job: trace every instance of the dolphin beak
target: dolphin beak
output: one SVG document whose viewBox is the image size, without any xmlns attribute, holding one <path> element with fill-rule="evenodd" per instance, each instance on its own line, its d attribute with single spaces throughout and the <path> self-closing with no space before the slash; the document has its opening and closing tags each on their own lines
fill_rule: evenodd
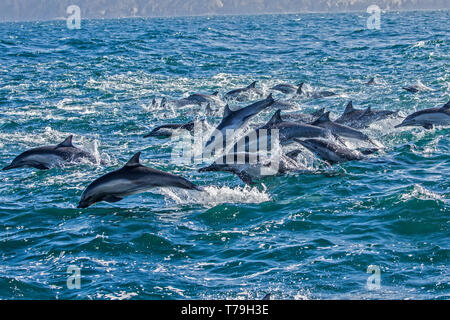
<svg viewBox="0 0 450 320">
<path fill-rule="evenodd" d="M 5 171 L 7 170 L 10 170 L 18 167 L 13 165 L 7 165 L 9 166 L 5 166 L 5 167 L 1 169 Z"/>
<path fill-rule="evenodd" d="M 89 205 L 85 203 L 80 202 L 77 207 L 78 208 L 84 209 L 89 207 Z"/>
</svg>

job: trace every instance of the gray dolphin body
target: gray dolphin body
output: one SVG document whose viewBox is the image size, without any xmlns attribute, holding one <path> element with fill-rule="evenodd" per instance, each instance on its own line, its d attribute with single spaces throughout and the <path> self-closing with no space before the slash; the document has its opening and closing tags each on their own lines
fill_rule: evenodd
<svg viewBox="0 0 450 320">
<path fill-rule="evenodd" d="M 409 126 L 421 126 L 427 129 L 431 129 L 435 125 L 450 126 L 450 101 L 441 107 L 430 108 L 415 112 L 404 119 L 402 123 L 396 126 L 396 128 L 400 127 Z"/>
<path fill-rule="evenodd" d="M 350 127 L 359 129 L 366 128 L 371 124 L 378 121 L 394 117 L 398 115 L 398 111 L 382 110 L 373 110 L 369 107 L 366 109 L 357 109 L 353 107 L 352 100 L 347 105 L 343 113 L 339 118 L 334 121 L 337 123 L 346 125 Z"/>
<path fill-rule="evenodd" d="M 252 82 L 249 86 L 232 90 L 226 93 L 224 97 L 228 99 L 234 99 L 238 101 L 244 101 L 248 100 L 249 97 L 253 95 L 257 97 L 262 97 L 263 93 L 260 89 L 256 88 L 256 85 L 257 81 Z"/>
<path fill-rule="evenodd" d="M 262 173 L 262 169 L 265 168 L 269 169 L 271 167 L 276 168 L 278 172 L 271 172 L 271 175 L 276 174 L 282 174 L 291 171 L 305 170 L 305 168 L 301 166 L 293 159 L 283 154 L 277 159 L 278 165 L 275 166 L 270 158 L 261 158 L 258 153 L 240 152 L 232 152 L 221 157 L 212 164 L 206 167 L 199 169 L 199 172 L 203 172 L 220 171 L 233 173 L 239 177 L 245 184 L 254 184 L 254 179 L 258 179 L 263 177 Z M 241 161 L 237 160 L 241 158 Z"/>
<path fill-rule="evenodd" d="M 226 130 L 230 129 L 237 130 L 241 128 L 248 123 L 251 118 L 274 103 L 274 100 L 271 93 L 266 99 L 256 102 L 248 106 L 232 112 L 228 105 L 225 106 L 224 114 L 221 123 L 217 126 L 215 130 L 221 133 L 225 138 Z M 211 143 L 215 141 L 215 137 L 213 132 L 213 135 L 206 143 L 205 147 L 208 147 Z"/>
<path fill-rule="evenodd" d="M 194 121 L 193 121 L 183 124 L 167 124 L 158 126 L 155 128 L 149 133 L 145 135 L 144 134 L 144 138 L 151 137 L 168 137 L 172 136 L 173 132 L 176 130 L 187 130 L 190 132 L 192 132 L 194 128 Z"/>
<path fill-rule="evenodd" d="M 78 208 L 86 208 L 98 202 L 104 201 L 112 203 L 120 201 L 126 196 L 141 193 L 156 187 L 173 187 L 191 190 L 199 190 L 201 189 L 189 181 L 182 177 L 158 170 L 144 166 L 140 162 L 139 158 L 141 153 L 137 152 L 122 168 L 106 174 L 95 180 L 84 190 L 79 203 Z"/>
<path fill-rule="evenodd" d="M 374 145 L 376 145 L 367 135 L 357 130 L 347 126 L 331 121 L 330 117 L 330 113 L 329 111 L 325 113 L 311 124 L 317 126 L 330 130 L 332 133 L 341 137 L 346 138 L 368 142 Z"/>
<path fill-rule="evenodd" d="M 321 108 L 321 109 L 311 114 L 295 113 L 285 114 L 282 116 L 283 120 L 288 121 L 298 122 L 307 123 L 309 124 L 317 119 L 325 113 L 325 108 Z"/>
<path fill-rule="evenodd" d="M 269 135 L 271 129 L 278 129 L 280 142 L 283 145 L 291 143 L 293 138 L 330 138 L 330 131 L 326 129 L 308 124 L 297 122 L 283 121 L 281 114 L 281 110 L 277 110 L 270 120 L 263 126 L 256 130 L 267 129 Z"/>
<path fill-rule="evenodd" d="M 323 160 L 331 164 L 349 161 L 356 160 L 360 160 L 364 158 L 364 157 L 359 151 L 353 150 L 341 145 L 335 143 L 331 141 L 319 139 L 307 139 L 305 140 L 295 139 L 296 143 L 297 142 L 318 156 Z"/>
<path fill-rule="evenodd" d="M 8 170 L 25 167 L 31 167 L 42 170 L 50 169 L 51 167 L 60 166 L 66 163 L 78 162 L 84 159 L 96 164 L 97 162 L 96 158 L 91 154 L 74 146 L 72 143 L 72 134 L 61 143 L 57 145 L 46 146 L 34 148 L 26 151 L 21 154 L 14 159 L 11 164 L 3 168 L 2 170 Z"/>
<path fill-rule="evenodd" d="M 275 109 L 280 109 L 284 110 L 293 109 L 294 107 L 295 106 L 291 103 L 287 101 L 281 100 L 276 100 L 272 106 Z"/>
<path fill-rule="evenodd" d="M 193 94 L 186 98 L 185 99 L 194 103 L 201 104 L 205 103 L 205 104 L 209 103 L 214 104 L 223 104 L 223 102 L 220 98 L 217 91 L 210 95 L 206 94 Z"/>
<path fill-rule="evenodd" d="M 273 90 L 275 90 L 281 92 L 285 94 L 291 94 L 296 93 L 299 88 L 303 83 L 296 86 L 289 84 L 279 84 L 271 88 Z"/>
<path fill-rule="evenodd" d="M 304 82 L 300 83 L 296 92 L 298 95 L 302 95 L 308 98 L 313 99 L 317 99 L 333 96 L 337 95 L 334 92 L 325 90 L 321 91 L 305 92 L 303 89 L 303 88 Z"/>
</svg>

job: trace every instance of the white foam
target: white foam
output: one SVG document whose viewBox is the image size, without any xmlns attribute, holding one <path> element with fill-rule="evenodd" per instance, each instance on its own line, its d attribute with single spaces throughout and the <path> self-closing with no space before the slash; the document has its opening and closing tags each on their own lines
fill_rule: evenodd
<svg viewBox="0 0 450 320">
<path fill-rule="evenodd" d="M 259 203 L 271 201 L 271 197 L 266 191 L 265 185 L 262 191 L 257 188 L 248 186 L 231 188 L 227 186 L 217 187 L 219 186 L 206 186 L 202 192 L 167 188 L 161 188 L 160 192 L 167 197 L 179 204 L 185 205 L 192 204 L 198 204 L 207 207 L 213 207 L 225 203 Z"/>
<path fill-rule="evenodd" d="M 415 184 L 412 190 L 408 192 L 401 195 L 401 200 L 406 201 L 413 199 L 426 200 L 436 200 L 443 201 L 445 200 L 444 196 L 435 193 L 425 188 L 419 184 Z"/>
</svg>

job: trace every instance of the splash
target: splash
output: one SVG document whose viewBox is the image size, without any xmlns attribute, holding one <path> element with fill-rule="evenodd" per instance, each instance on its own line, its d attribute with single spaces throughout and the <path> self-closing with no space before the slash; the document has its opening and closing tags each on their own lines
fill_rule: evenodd
<svg viewBox="0 0 450 320">
<path fill-rule="evenodd" d="M 202 192 L 195 192 L 177 189 L 165 188 L 160 190 L 161 194 L 162 194 L 179 204 L 185 205 L 194 204 L 198 204 L 208 208 L 227 203 L 252 203 L 256 204 L 271 201 L 271 197 L 267 192 L 265 187 L 263 184 L 263 190 L 260 190 L 256 187 L 248 187 L 250 186 L 232 188 L 227 186 L 217 187 L 219 186 L 206 186 Z"/>
<path fill-rule="evenodd" d="M 444 196 L 440 195 L 429 190 L 425 188 L 419 184 L 415 184 L 412 190 L 408 192 L 401 195 L 401 200 L 406 201 L 413 199 L 426 200 L 432 200 L 445 201 Z"/>
</svg>

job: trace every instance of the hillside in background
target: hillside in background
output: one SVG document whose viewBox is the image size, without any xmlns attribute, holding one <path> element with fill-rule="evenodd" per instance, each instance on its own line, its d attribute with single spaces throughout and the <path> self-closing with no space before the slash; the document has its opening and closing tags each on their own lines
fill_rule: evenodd
<svg viewBox="0 0 450 320">
<path fill-rule="evenodd" d="M 445 9 L 450 9 L 450 0 L 323 0 L 1 0 L 0 5 L 0 20 L 6 21 L 25 20 L 45 20 L 66 17 L 66 8 L 73 4 L 80 6 L 83 18 L 108 18 L 137 16 L 142 17 L 190 15 L 252 14 L 273 13 L 322 12 L 351 11 L 365 11 L 369 5 L 376 4 L 383 10 Z"/>
</svg>

